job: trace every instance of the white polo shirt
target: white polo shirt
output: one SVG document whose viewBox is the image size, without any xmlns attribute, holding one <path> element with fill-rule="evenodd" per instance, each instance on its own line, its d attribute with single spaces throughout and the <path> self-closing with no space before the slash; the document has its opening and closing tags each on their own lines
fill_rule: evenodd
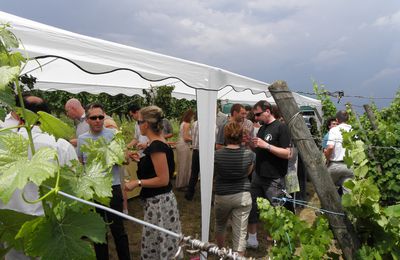
<svg viewBox="0 0 400 260">
<path fill-rule="evenodd" d="M 327 147 L 328 146 L 334 145 L 333 151 L 330 158 L 330 161 L 336 162 L 343 161 L 345 154 L 346 149 L 342 146 L 343 140 L 342 131 L 348 132 L 351 131 L 351 126 L 345 123 L 342 123 L 337 126 L 330 129 L 329 134 L 329 138 L 327 143 Z"/>
</svg>

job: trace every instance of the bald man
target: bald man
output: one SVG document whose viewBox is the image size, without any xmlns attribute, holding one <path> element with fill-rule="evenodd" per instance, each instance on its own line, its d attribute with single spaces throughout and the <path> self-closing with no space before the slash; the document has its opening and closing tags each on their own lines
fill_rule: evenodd
<svg viewBox="0 0 400 260">
<path fill-rule="evenodd" d="M 89 126 L 85 119 L 85 111 L 81 103 L 78 99 L 74 98 L 72 98 L 67 101 L 65 105 L 65 109 L 66 115 L 70 118 L 75 121 L 76 125 L 76 138 L 70 140 L 70 143 L 76 147 L 77 145 L 77 137 L 80 135 L 89 131 Z"/>
</svg>

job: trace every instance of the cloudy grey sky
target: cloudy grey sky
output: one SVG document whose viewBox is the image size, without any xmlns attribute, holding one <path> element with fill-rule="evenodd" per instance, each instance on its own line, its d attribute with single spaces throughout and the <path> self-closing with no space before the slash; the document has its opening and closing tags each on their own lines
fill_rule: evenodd
<svg viewBox="0 0 400 260">
<path fill-rule="evenodd" d="M 400 85 L 400 1 L 396 0 L 377 1 L 373 0 L 336 1 L 318 0 L 202 0 L 188 0 L 184 1 L 170 0 L 84 0 L 80 1 L 62 0 L 1 0 L 2 11 L 75 32 L 203 63 L 214 66 L 270 83 L 279 79 L 287 80 L 290 90 L 297 91 L 312 92 L 312 78 L 331 91 L 343 90 L 346 96 L 385 97 L 393 97 Z M 351 102 L 356 106 L 368 103 L 368 99 L 346 97 L 340 103 Z M 375 99 L 376 103 L 381 107 L 389 104 L 391 100 Z"/>
</svg>

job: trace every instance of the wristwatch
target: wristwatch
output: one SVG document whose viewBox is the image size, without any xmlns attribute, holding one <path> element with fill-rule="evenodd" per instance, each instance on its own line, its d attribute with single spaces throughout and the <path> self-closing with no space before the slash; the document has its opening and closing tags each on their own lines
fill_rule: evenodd
<svg viewBox="0 0 400 260">
<path fill-rule="evenodd" d="M 138 186 L 141 187 L 142 187 L 142 182 L 139 178 L 138 182 Z"/>
</svg>

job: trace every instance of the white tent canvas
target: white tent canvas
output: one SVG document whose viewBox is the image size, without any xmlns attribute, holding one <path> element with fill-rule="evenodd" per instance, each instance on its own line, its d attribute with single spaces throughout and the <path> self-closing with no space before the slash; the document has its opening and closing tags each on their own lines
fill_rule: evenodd
<svg viewBox="0 0 400 260">
<path fill-rule="evenodd" d="M 152 85 L 160 85 L 178 81 L 174 94 L 179 97 L 196 97 L 198 110 L 200 143 L 201 193 L 202 207 L 202 240 L 208 242 L 213 172 L 216 110 L 216 100 L 218 96 L 228 97 L 232 100 L 239 101 L 237 93 L 233 94 L 218 93 L 218 91 L 230 91 L 224 87 L 229 87 L 244 94 L 245 102 L 256 94 L 262 95 L 255 99 L 264 99 L 270 95 L 267 88 L 269 84 L 243 76 L 218 68 L 123 45 L 70 32 L 5 13 L 0 11 L 0 23 L 10 23 L 13 33 L 24 43 L 21 51 L 31 58 L 44 56 L 48 58 L 42 58 L 28 63 L 24 71 L 36 77 L 38 82 L 36 87 L 42 89 L 61 89 L 76 93 L 82 91 L 93 93 L 105 92 L 113 95 L 120 93 L 129 95 L 141 93 L 141 89 L 148 88 Z M 123 68 L 129 69 L 131 71 L 120 71 L 102 75 L 92 75 L 82 72 L 69 62 L 72 62 L 90 72 L 98 73 Z M 295 94 L 296 100 L 299 104 L 306 104 L 320 107 L 320 103 L 316 100 Z M 38 68 L 38 62 L 42 65 Z"/>
</svg>

